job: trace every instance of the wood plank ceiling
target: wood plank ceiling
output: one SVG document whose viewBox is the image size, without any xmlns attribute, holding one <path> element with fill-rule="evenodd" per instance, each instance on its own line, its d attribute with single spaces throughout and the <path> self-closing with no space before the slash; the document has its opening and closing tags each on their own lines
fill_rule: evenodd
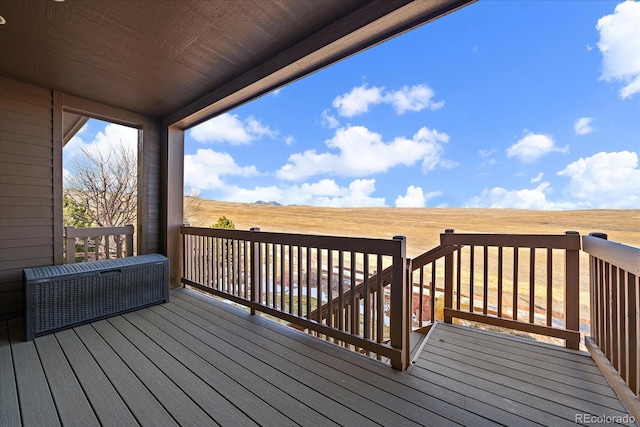
<svg viewBox="0 0 640 427">
<path fill-rule="evenodd" d="M 459 8 L 472 0 L 195 0 L 62 0 L 1 0 L 0 13 L 7 23 L 0 26 L 0 75 L 165 120 L 167 124 L 177 123 L 183 127 L 190 126 L 359 51 Z"/>
</svg>

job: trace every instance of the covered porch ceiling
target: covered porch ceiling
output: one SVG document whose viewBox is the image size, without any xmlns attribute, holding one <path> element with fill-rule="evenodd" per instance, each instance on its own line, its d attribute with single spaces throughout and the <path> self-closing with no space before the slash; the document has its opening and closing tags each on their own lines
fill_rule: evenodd
<svg viewBox="0 0 640 427">
<path fill-rule="evenodd" d="M 272 0 L 179 0 L 88 1 L 78 0 L 3 0 L 0 4 L 0 14 L 6 22 L 0 29 L 0 75 L 100 103 L 163 120 L 166 125 L 189 127 L 369 47 L 458 9 L 475 0 L 311 0 L 280 1 Z"/>
</svg>

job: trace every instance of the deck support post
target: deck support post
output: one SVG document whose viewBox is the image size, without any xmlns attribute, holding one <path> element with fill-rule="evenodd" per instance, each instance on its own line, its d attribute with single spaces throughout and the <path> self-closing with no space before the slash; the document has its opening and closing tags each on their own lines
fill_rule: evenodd
<svg viewBox="0 0 640 427">
<path fill-rule="evenodd" d="M 409 344 L 407 326 L 407 320 L 411 310 L 408 309 L 409 299 L 408 297 L 406 268 L 407 264 L 406 259 L 406 236 L 394 236 L 393 240 L 398 242 L 400 246 L 400 253 L 393 257 L 393 265 L 391 291 L 391 321 L 390 330 L 391 346 L 395 349 L 400 350 L 400 357 L 396 357 L 392 358 L 391 363 L 393 368 L 399 370 L 405 370 L 408 366 L 409 352 L 408 348 Z"/>
<path fill-rule="evenodd" d="M 580 331 L 579 316 L 580 303 L 579 299 L 580 275 L 580 265 L 579 260 L 580 248 L 575 249 L 567 249 L 565 255 L 565 329 L 576 331 Z M 579 341 L 571 341 L 567 340 L 565 346 L 569 349 L 579 350 Z M 565 231 L 566 235 L 579 235 L 578 231 Z"/>
<path fill-rule="evenodd" d="M 444 303 L 444 308 L 453 308 L 453 266 L 454 262 L 453 257 L 453 253 L 448 253 L 445 257 L 444 286 L 445 284 Z M 444 310 L 444 319 L 443 319 L 445 323 L 452 323 L 452 317 L 449 311 Z M 444 234 L 452 234 L 456 231 L 453 229 L 446 229 Z"/>
</svg>

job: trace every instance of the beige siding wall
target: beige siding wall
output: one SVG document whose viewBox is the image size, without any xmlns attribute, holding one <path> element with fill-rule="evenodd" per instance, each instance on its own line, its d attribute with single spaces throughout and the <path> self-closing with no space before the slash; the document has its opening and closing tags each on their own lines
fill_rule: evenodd
<svg viewBox="0 0 640 427">
<path fill-rule="evenodd" d="M 0 77 L 0 319 L 20 316 L 22 312 L 22 269 L 53 264 L 62 260 L 61 200 L 62 196 L 61 157 L 61 141 L 55 142 L 54 133 L 61 139 L 62 107 L 93 117 L 139 127 L 143 138 L 140 146 L 139 179 L 140 200 L 138 224 L 138 253 L 166 253 L 162 203 L 161 128 L 158 120 L 66 95 L 57 94 L 53 96 L 52 91 Z"/>
<path fill-rule="evenodd" d="M 14 316 L 20 313 L 22 308 L 22 268 L 53 264 L 54 256 L 53 182 L 54 178 L 53 153 L 52 92 L 47 90 L 0 77 L 0 319 Z"/>
</svg>

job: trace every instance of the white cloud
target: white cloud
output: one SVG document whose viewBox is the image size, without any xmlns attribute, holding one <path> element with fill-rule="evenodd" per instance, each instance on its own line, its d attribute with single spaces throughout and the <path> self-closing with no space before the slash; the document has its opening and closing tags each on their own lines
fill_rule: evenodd
<svg viewBox="0 0 640 427">
<path fill-rule="evenodd" d="M 387 93 L 384 99 L 392 104 L 396 112 L 400 115 L 407 111 L 420 111 L 426 108 L 433 110 L 436 110 L 444 106 L 444 100 L 436 103 L 430 101 L 434 95 L 433 90 L 425 85 L 415 85 L 411 87 L 405 86 L 400 90 Z"/>
<path fill-rule="evenodd" d="M 97 133 L 92 141 L 86 142 L 82 139 L 86 134 L 87 125 L 83 126 L 80 132 L 75 135 L 64 147 L 64 154 L 66 158 L 72 158 L 80 154 L 82 150 L 87 150 L 94 153 L 101 153 L 105 155 L 116 150 L 121 143 L 126 150 L 134 155 L 137 155 L 138 135 L 138 129 L 107 122 L 103 131 Z"/>
<path fill-rule="evenodd" d="M 277 171 L 276 175 L 279 179 L 292 180 L 302 180 L 315 175 L 325 174 L 352 177 L 362 177 L 377 173 L 384 172 L 396 166 L 412 166 L 421 161 L 424 173 L 432 170 L 444 162 L 441 158 L 442 147 L 441 143 L 447 143 L 449 135 L 422 127 L 411 139 L 399 137 L 390 142 L 384 142 L 381 135 L 361 126 L 350 126 L 350 127 L 338 129 L 333 138 L 325 142 L 328 148 L 337 152 L 327 152 L 319 153 L 314 150 L 308 150 L 302 153 L 295 153 L 290 156 L 287 164 Z M 451 167 L 451 162 L 445 164 Z"/>
<path fill-rule="evenodd" d="M 591 122 L 593 121 L 593 117 L 582 117 L 574 122 L 574 130 L 577 135 L 585 135 L 590 133 L 594 130 L 591 126 Z"/>
<path fill-rule="evenodd" d="M 294 144 L 295 140 L 295 138 L 291 135 L 287 135 L 289 136 L 285 136 L 284 140 L 286 145 L 290 146 Z"/>
<path fill-rule="evenodd" d="M 232 114 L 226 113 L 207 121 L 191 129 L 191 137 L 195 140 L 202 143 L 219 142 L 227 142 L 238 145 L 243 144 L 248 144 L 257 139 L 267 136 L 273 139 L 278 134 L 252 117 L 241 120 L 237 114 Z"/>
<path fill-rule="evenodd" d="M 597 44 L 603 56 L 603 66 L 601 78 L 606 81 L 618 81 L 625 85 L 619 92 L 622 99 L 629 98 L 640 91 L 640 2 L 626 1 L 617 5 L 613 14 L 604 16 L 598 20 L 596 27 L 600 34 L 600 38 Z"/>
<path fill-rule="evenodd" d="M 433 90 L 424 84 L 410 86 L 403 86 L 400 90 L 390 91 L 385 91 L 385 87 L 369 87 L 365 84 L 354 88 L 350 92 L 339 96 L 334 99 L 332 106 L 337 109 L 339 115 L 345 117 L 354 117 L 368 112 L 370 107 L 380 103 L 384 103 L 392 105 L 397 114 L 401 115 L 408 111 L 420 111 L 426 108 L 436 110 L 444 106 L 444 101 L 434 102 L 432 100 L 434 94 Z"/>
<path fill-rule="evenodd" d="M 384 198 L 372 196 L 376 189 L 374 179 L 363 180 L 359 179 L 352 181 L 347 187 L 341 186 L 331 179 L 325 179 L 312 183 L 304 183 L 300 185 L 293 185 L 258 187 L 251 189 L 234 186 L 228 186 L 223 189 L 224 194 L 217 196 L 217 199 L 251 203 L 257 200 L 273 200 L 286 205 L 292 204 L 337 207 L 385 207 L 386 203 Z"/>
<path fill-rule="evenodd" d="M 336 116 L 331 115 L 329 111 L 330 110 L 324 110 L 321 115 L 321 121 L 323 125 L 324 126 L 330 129 L 332 129 L 336 128 L 340 126 L 340 124 L 339 120 L 334 117 Z"/>
<path fill-rule="evenodd" d="M 547 200 L 546 195 L 550 188 L 548 183 L 543 183 L 532 189 L 510 190 L 500 187 L 494 187 L 490 189 L 484 188 L 480 195 L 471 199 L 468 204 L 469 207 L 498 208 L 528 209 L 539 210 L 543 210 L 554 209 L 554 204 Z"/>
<path fill-rule="evenodd" d="M 515 157 L 524 162 L 535 162 L 540 158 L 550 153 L 555 151 L 564 153 L 568 152 L 568 147 L 560 148 L 555 145 L 555 141 L 550 135 L 527 133 L 524 137 L 508 148 L 506 151 L 508 158 Z"/>
<path fill-rule="evenodd" d="M 435 197 L 439 196 L 443 193 L 440 191 L 435 191 L 425 194 L 422 188 L 411 185 L 407 188 L 405 196 L 400 195 L 396 198 L 395 202 L 395 206 L 400 208 L 405 207 L 425 207 L 428 200 Z"/>
<path fill-rule="evenodd" d="M 184 183 L 185 187 L 200 190 L 208 190 L 225 188 L 227 184 L 220 177 L 230 175 L 248 177 L 260 175 L 255 166 L 240 167 L 229 154 L 225 153 L 216 152 L 210 149 L 198 149 L 196 154 L 184 155 Z"/>
<path fill-rule="evenodd" d="M 398 196 L 395 201 L 395 207 L 424 207 L 426 204 L 426 200 L 425 196 L 421 187 L 416 187 L 412 185 L 407 188 L 405 196 Z"/>
<path fill-rule="evenodd" d="M 384 87 L 376 87 L 368 88 L 365 83 L 361 86 L 353 88 L 350 92 L 335 98 L 332 104 L 332 106 L 338 110 L 339 115 L 346 117 L 353 117 L 368 112 L 369 106 L 377 104 L 383 101 L 382 91 L 384 90 Z"/>
<path fill-rule="evenodd" d="M 544 173 L 540 172 L 537 176 L 530 181 L 532 184 L 537 183 L 541 181 L 544 175 Z"/>
<path fill-rule="evenodd" d="M 638 169 L 638 157 L 637 153 L 626 151 L 619 152 L 601 152 L 586 158 L 581 158 L 571 163 L 557 175 L 568 177 L 570 181 L 565 192 L 567 197 L 578 202 L 582 205 L 598 208 L 640 208 L 640 169 Z"/>
<path fill-rule="evenodd" d="M 556 175 L 568 177 L 570 181 L 563 191 L 564 199 L 559 201 L 552 201 L 547 198 L 552 192 L 549 182 L 541 182 L 536 188 L 511 190 L 502 187 L 486 188 L 477 196 L 469 200 L 468 207 L 475 207 L 534 209 L 544 210 L 555 209 L 636 209 L 640 208 L 640 169 L 638 169 L 638 156 L 635 152 L 624 151 L 620 152 L 601 152 L 587 158 L 581 158 L 571 163 Z M 543 178 L 539 175 L 532 182 L 538 178 Z"/>
</svg>

